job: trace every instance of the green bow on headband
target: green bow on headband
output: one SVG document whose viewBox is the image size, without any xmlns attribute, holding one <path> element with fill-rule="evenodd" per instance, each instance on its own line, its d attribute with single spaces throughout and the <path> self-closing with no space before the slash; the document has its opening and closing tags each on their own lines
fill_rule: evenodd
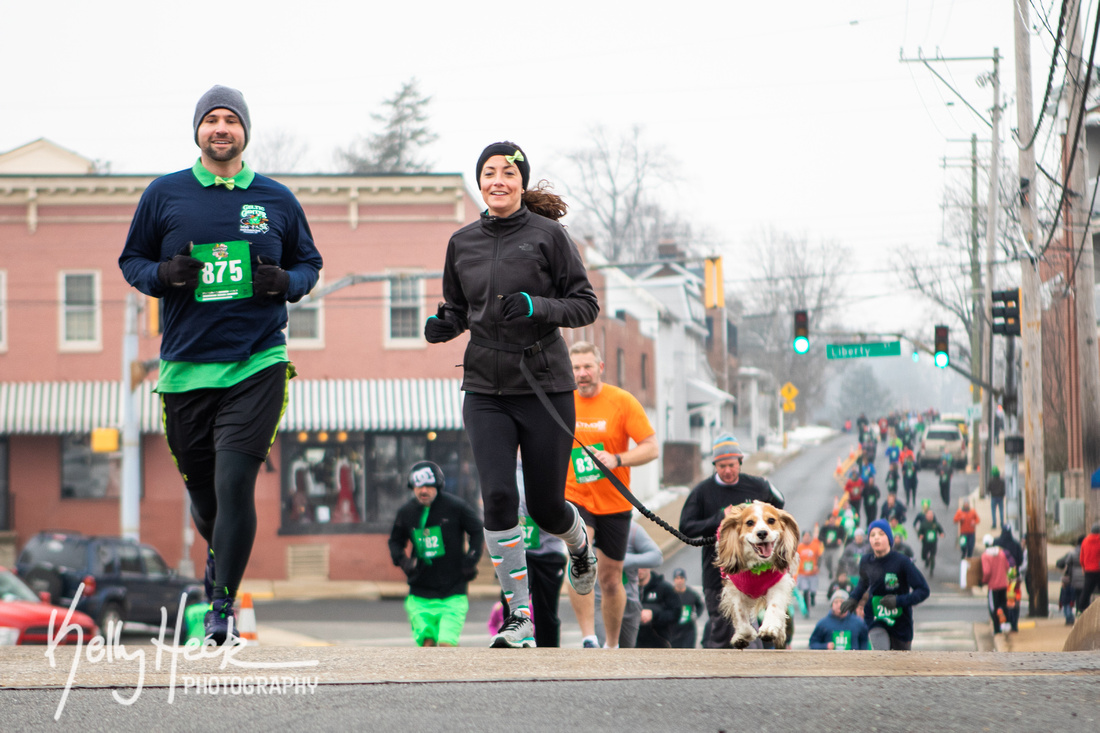
<svg viewBox="0 0 1100 733">
<path fill-rule="evenodd" d="M 234 178 L 223 178 L 219 176 L 215 176 L 214 182 L 215 186 L 219 185 L 223 185 L 229 190 L 233 190 L 235 186 Z"/>
<path fill-rule="evenodd" d="M 525 160 L 523 153 L 518 148 L 513 155 L 505 155 L 505 160 L 510 164 L 514 164 L 518 161 L 523 163 Z"/>
</svg>

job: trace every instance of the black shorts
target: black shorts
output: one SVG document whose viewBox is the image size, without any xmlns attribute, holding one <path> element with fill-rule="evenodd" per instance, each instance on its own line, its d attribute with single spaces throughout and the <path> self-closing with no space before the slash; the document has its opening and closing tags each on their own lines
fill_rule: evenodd
<svg viewBox="0 0 1100 733">
<path fill-rule="evenodd" d="M 201 389 L 161 395 L 166 438 L 172 455 L 185 478 L 209 464 L 211 471 L 213 455 L 219 451 L 235 451 L 265 460 L 276 436 L 278 425 L 286 408 L 290 363 L 282 362 L 266 368 L 231 387 Z"/>
<path fill-rule="evenodd" d="M 609 514 L 593 514 L 583 507 L 577 505 L 577 510 L 587 526 L 594 528 L 594 546 L 612 560 L 620 562 L 624 561 L 629 539 L 632 511 Z"/>
</svg>

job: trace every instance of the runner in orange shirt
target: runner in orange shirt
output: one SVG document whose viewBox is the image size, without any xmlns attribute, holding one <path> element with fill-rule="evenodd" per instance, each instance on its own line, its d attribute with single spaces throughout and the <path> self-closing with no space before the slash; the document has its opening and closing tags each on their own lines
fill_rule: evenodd
<svg viewBox="0 0 1100 733">
<path fill-rule="evenodd" d="M 576 418 L 575 433 L 577 440 L 584 445 L 629 488 L 631 467 L 647 463 L 659 456 L 655 432 L 640 403 L 628 391 L 601 382 L 604 365 L 598 347 L 586 342 L 576 342 L 570 352 L 577 389 L 575 393 Z M 598 580 L 601 593 L 601 608 L 608 647 L 617 648 L 626 600 L 623 578 L 623 566 L 630 529 L 632 506 L 600 472 L 582 449 L 577 447 L 573 449 L 566 487 L 566 499 L 578 507 L 597 552 Z M 570 600 L 582 632 L 584 647 L 597 647 L 594 595 L 579 596 L 570 588 Z"/>
<path fill-rule="evenodd" d="M 801 541 L 797 548 L 797 552 L 799 559 L 798 566 L 797 587 L 804 595 L 806 610 L 803 617 L 809 617 L 809 608 L 815 605 L 818 586 L 819 560 L 824 552 L 823 544 L 817 538 L 815 533 L 808 530 L 803 532 Z"/>
</svg>

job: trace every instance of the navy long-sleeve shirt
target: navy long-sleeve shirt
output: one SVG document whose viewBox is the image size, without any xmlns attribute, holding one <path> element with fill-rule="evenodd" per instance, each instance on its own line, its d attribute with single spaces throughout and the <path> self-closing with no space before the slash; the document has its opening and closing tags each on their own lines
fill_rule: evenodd
<svg viewBox="0 0 1100 733">
<path fill-rule="evenodd" d="M 865 593 L 870 596 L 866 604 L 864 617 L 870 629 L 879 626 L 886 628 L 890 635 L 902 641 L 911 641 L 913 637 L 913 622 L 912 607 L 928 598 L 930 589 L 923 575 L 909 557 L 892 550 L 881 558 L 869 551 L 862 557 L 859 567 L 859 582 L 851 594 L 851 598 L 860 599 Z M 875 618 L 874 610 L 875 600 L 887 595 L 895 595 L 899 613 L 894 616 L 892 625 L 884 618 Z"/>
<path fill-rule="evenodd" d="M 249 241 L 250 260 L 261 254 L 274 260 L 290 276 L 286 300 L 296 303 L 315 286 L 322 263 L 301 206 L 288 187 L 256 173 L 246 187 L 203 186 L 193 168 L 156 178 L 145 190 L 139 202 L 119 263 L 127 282 L 147 295 L 164 299 L 161 358 L 170 361 L 213 363 L 244 361 L 256 353 L 285 343 L 284 329 L 288 320 L 286 304 L 256 297 L 197 303 L 192 292 L 166 286 L 156 277 L 159 264 L 184 251 L 188 243 L 201 244 L 237 241 Z"/>
</svg>

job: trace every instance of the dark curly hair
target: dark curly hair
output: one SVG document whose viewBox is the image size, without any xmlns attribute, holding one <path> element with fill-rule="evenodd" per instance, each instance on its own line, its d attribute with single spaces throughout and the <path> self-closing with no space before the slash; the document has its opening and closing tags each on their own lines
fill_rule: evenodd
<svg viewBox="0 0 1100 733">
<path fill-rule="evenodd" d="M 551 192 L 552 184 L 543 178 L 534 188 L 524 191 L 522 195 L 522 202 L 534 213 L 556 221 L 565 216 L 568 210 L 568 206 L 560 196 Z"/>
</svg>

